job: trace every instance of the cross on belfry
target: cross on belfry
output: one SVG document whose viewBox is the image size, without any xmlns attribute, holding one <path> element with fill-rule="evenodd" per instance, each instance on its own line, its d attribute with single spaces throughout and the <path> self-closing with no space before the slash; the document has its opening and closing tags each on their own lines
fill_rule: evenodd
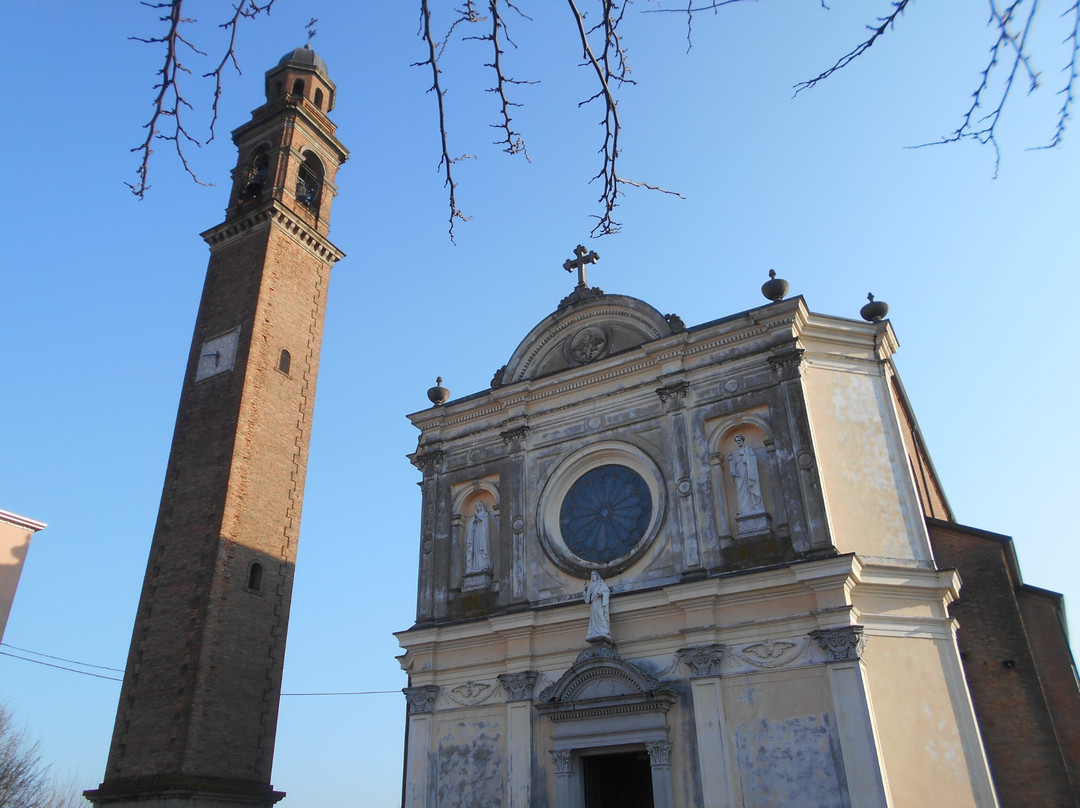
<svg viewBox="0 0 1080 808">
<path fill-rule="evenodd" d="M 306 27 L 308 32 L 307 37 L 307 43 L 310 47 L 310 42 L 317 33 L 313 26 L 318 22 L 317 18 L 312 17 Z"/>
<path fill-rule="evenodd" d="M 574 249 L 576 259 L 568 259 L 564 262 L 563 267 L 567 272 L 572 272 L 576 269 L 578 273 L 578 279 L 577 288 L 587 288 L 585 268 L 587 264 L 592 264 L 597 262 L 600 256 L 594 251 L 586 252 L 585 246 L 579 245 Z"/>
</svg>

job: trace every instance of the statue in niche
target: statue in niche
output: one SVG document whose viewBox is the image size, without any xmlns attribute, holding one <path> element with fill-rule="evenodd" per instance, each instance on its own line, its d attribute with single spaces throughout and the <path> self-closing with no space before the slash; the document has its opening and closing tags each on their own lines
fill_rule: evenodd
<svg viewBox="0 0 1080 808">
<path fill-rule="evenodd" d="M 466 531 L 466 574 L 487 571 L 491 569 L 490 556 L 489 515 L 482 501 L 476 501 L 474 508 L 474 514 L 468 524 Z"/>
<path fill-rule="evenodd" d="M 764 512 L 759 473 L 756 456 L 751 448 L 745 445 L 745 440 L 742 434 L 735 434 L 736 449 L 727 455 L 728 466 L 737 492 L 738 515 L 743 516 Z"/>
<path fill-rule="evenodd" d="M 611 640 L 609 604 L 610 598 L 610 589 L 600 576 L 594 569 L 591 573 L 589 582 L 584 587 L 584 602 L 590 605 L 590 616 L 586 640 L 592 642 L 599 640 Z"/>
</svg>

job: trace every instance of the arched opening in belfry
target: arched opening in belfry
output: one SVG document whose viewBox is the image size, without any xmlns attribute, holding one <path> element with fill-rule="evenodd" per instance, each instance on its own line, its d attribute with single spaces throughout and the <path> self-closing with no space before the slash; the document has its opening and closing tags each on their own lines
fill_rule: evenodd
<svg viewBox="0 0 1080 808">
<path fill-rule="evenodd" d="M 240 194 L 241 199 L 254 199 L 260 196 L 265 186 L 268 164 L 268 145 L 260 144 L 252 153 L 245 167 L 241 181 Z"/>
<path fill-rule="evenodd" d="M 304 161 L 299 168 L 297 178 L 296 197 L 303 206 L 313 211 L 318 211 L 321 194 L 324 173 L 321 161 L 312 152 L 307 152 L 304 157 Z"/>
<path fill-rule="evenodd" d="M 292 91 L 292 95 L 299 96 L 304 96 L 305 87 L 304 83 L 302 79 L 296 79 L 293 85 Z"/>
<path fill-rule="evenodd" d="M 323 108 L 323 92 L 320 88 L 316 88 L 314 95 L 314 102 L 317 108 L 321 111 Z"/>
</svg>

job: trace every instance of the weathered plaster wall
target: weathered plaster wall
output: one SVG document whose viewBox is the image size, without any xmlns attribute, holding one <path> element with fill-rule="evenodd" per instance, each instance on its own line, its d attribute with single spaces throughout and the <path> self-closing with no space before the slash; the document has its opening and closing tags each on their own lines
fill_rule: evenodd
<svg viewBox="0 0 1080 808">
<path fill-rule="evenodd" d="M 892 401 L 880 364 L 840 367 L 809 363 L 803 376 L 819 471 L 827 505 L 831 534 L 837 550 L 894 562 L 928 564 L 932 558 L 901 435 L 897 429 Z"/>
<path fill-rule="evenodd" d="M 472 808 L 476 806 L 494 807 L 504 805 L 506 777 L 506 749 L 501 712 L 493 708 L 488 710 L 451 712 L 440 716 L 436 731 L 438 779 L 436 788 L 438 808 Z"/>
<path fill-rule="evenodd" d="M 797 805 L 801 808 L 829 808 L 848 805 L 848 790 L 836 724 L 831 712 L 831 696 L 824 668 L 820 666 L 792 671 L 769 671 L 723 679 L 726 718 L 729 726 L 731 767 L 735 774 L 736 804 L 748 808 L 762 808 L 779 805 Z"/>
<path fill-rule="evenodd" d="M 864 652 L 866 675 L 894 808 L 924 808 L 929 805 L 947 805 L 953 808 L 996 805 L 988 771 L 955 645 L 946 639 L 872 635 Z"/>
</svg>

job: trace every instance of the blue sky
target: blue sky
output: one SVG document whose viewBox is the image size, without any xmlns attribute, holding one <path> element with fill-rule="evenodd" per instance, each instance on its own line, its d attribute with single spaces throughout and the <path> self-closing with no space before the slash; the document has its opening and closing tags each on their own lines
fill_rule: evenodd
<svg viewBox="0 0 1080 808">
<path fill-rule="evenodd" d="M 680 191 L 686 199 L 630 190 L 619 207 L 622 235 L 587 242 L 595 209 L 599 109 L 576 105 L 592 91 L 564 4 L 520 1 L 535 22 L 515 21 L 510 73 L 542 82 L 516 91 L 532 163 L 488 147 L 495 107 L 478 42 L 453 45 L 444 68 L 453 152 L 477 154 L 458 166 L 459 204 L 472 217 L 449 243 L 429 74 L 409 64 L 424 59 L 415 2 L 278 2 L 272 16 L 240 31 L 241 75 L 227 78 L 218 135 L 245 122 L 261 101 L 262 73 L 304 39 L 308 17 L 319 17 L 314 43 L 338 86 L 337 133 L 353 154 L 339 174 L 330 236 L 349 256 L 333 270 L 284 682 L 285 693 L 395 691 L 387 696 L 283 696 L 273 781 L 293 808 L 334 805 L 395 806 L 399 801 L 404 706 L 393 631 L 410 627 L 415 601 L 420 474 L 404 459 L 417 439 L 404 414 L 426 407 L 425 391 L 439 374 L 456 397 L 483 389 L 525 335 L 574 285 L 560 266 L 580 241 L 602 255 L 589 280 L 609 292 L 634 295 L 693 325 L 761 304 L 760 287 L 772 267 L 818 312 L 855 317 L 870 290 L 888 303 L 901 346 L 896 362 L 958 521 L 1015 536 L 1025 580 L 1080 602 L 1078 535 L 1066 507 L 1075 495 L 1080 447 L 1070 294 L 1077 249 L 1080 154 L 1071 131 L 1062 150 L 1031 151 L 1051 137 L 1066 55 L 1054 2 L 1043 0 L 1035 51 L 1046 89 L 1012 99 L 1000 131 L 1002 162 L 995 180 L 993 151 L 973 144 L 908 150 L 955 129 L 992 43 L 983 0 L 914 3 L 898 27 L 852 67 L 792 101 L 791 88 L 854 45 L 882 2 L 758 2 L 699 18 L 689 54 L 680 16 L 629 13 L 624 32 L 637 85 L 622 94 L 624 175 Z M 153 159 L 150 194 L 140 202 L 128 192 L 160 54 L 126 37 L 156 32 L 155 13 L 132 2 L 54 5 L 0 1 L 8 105 L 0 145 L 12 164 L 0 203 L 8 234 L 3 261 L 0 507 L 50 523 L 33 544 L 4 640 L 12 646 L 107 667 L 124 666 L 208 252 L 198 233 L 222 220 L 235 151 L 226 136 L 188 154 L 208 188 L 191 183 L 163 144 Z M 89 788 L 103 773 L 120 684 L 0 656 L 0 698 L 41 738 L 44 757 Z M 200 43 L 212 50 L 220 3 L 190 2 Z M 205 128 L 209 85 L 191 80 L 192 128 Z"/>
</svg>

